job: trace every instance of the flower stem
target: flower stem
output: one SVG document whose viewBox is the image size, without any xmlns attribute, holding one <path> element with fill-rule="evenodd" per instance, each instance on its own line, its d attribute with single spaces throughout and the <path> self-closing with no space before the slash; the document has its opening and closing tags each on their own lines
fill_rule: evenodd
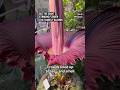
<svg viewBox="0 0 120 90">
<path fill-rule="evenodd" d="M 52 48 L 54 55 L 58 55 L 62 54 L 63 50 L 64 40 L 64 32 L 63 21 L 59 22 L 61 21 L 56 21 L 58 22 L 51 22 L 51 27 L 52 41 Z M 49 6 L 50 12 L 55 12 L 53 13 L 57 14 L 60 19 L 63 19 L 63 5 L 62 0 L 49 0 Z"/>
</svg>

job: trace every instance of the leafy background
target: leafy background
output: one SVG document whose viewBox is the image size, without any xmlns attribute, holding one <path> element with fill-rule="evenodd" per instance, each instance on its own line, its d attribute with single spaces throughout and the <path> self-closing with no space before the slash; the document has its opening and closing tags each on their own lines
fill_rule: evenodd
<svg viewBox="0 0 120 90">
<path fill-rule="evenodd" d="M 79 29 L 80 26 L 84 26 L 84 22 L 83 17 L 82 15 L 85 9 L 85 0 L 63 0 L 64 10 L 64 21 L 65 29 L 69 30 L 74 29 L 76 29 L 78 27 Z M 80 15 L 82 16 L 77 16 Z"/>
<path fill-rule="evenodd" d="M 22 73 L 20 69 L 16 67 L 17 68 L 11 67 L 9 66 L 4 63 L 0 63 L 0 90 L 30 90 L 31 88 L 31 83 L 28 81 L 23 80 L 21 79 L 22 75 Z"/>
</svg>

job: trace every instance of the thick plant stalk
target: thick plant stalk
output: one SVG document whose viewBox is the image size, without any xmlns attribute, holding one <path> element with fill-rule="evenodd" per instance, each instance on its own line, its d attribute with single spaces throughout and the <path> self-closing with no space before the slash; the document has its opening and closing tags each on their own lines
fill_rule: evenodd
<svg viewBox="0 0 120 90">
<path fill-rule="evenodd" d="M 64 40 L 64 35 L 63 31 L 64 33 L 63 22 L 51 22 L 51 27 L 52 41 L 52 47 L 53 53 L 54 55 L 58 55 L 62 54 L 63 50 L 63 48 L 64 42 L 63 44 Z M 49 0 L 49 6 L 50 12 L 55 12 L 59 17 L 59 18 L 63 19 L 63 9 L 62 0 Z"/>
</svg>

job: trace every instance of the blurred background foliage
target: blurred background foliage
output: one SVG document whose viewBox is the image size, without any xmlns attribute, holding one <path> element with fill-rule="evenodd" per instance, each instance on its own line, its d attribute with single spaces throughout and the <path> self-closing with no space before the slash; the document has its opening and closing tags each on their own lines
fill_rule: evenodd
<svg viewBox="0 0 120 90">
<path fill-rule="evenodd" d="M 85 11 L 96 10 L 99 14 L 99 11 L 105 10 L 105 9 L 116 6 L 120 6 L 120 0 L 63 0 L 64 10 L 64 22 L 65 30 L 69 31 L 72 30 L 80 30 L 80 28 L 85 26 L 84 21 L 84 13 Z"/>
<path fill-rule="evenodd" d="M 84 66 L 84 62 L 79 60 L 77 60 L 76 64 L 74 66 L 75 73 L 79 76 L 81 84 L 80 82 L 80 84 L 81 90 L 84 90 L 84 85 L 85 79 Z M 79 58 L 78 57 L 78 59 L 79 59 Z"/>
<path fill-rule="evenodd" d="M 69 30 L 73 29 L 80 28 L 80 26 L 84 26 L 83 13 L 85 9 L 85 0 L 63 0 L 64 10 L 64 21 L 65 29 Z"/>
<path fill-rule="evenodd" d="M 0 90 L 30 90 L 31 88 L 31 83 L 28 81 L 24 80 L 20 77 L 22 77 L 22 71 L 17 67 L 15 68 L 8 65 L 4 63 L 0 63 Z"/>
</svg>

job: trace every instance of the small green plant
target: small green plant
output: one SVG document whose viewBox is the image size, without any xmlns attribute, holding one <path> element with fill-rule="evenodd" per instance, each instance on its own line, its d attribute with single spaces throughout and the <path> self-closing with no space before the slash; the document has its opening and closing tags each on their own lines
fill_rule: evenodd
<svg viewBox="0 0 120 90">
<path fill-rule="evenodd" d="M 82 24 L 83 22 L 83 20 L 80 20 L 77 18 L 78 14 L 83 12 L 85 8 L 85 1 L 83 0 L 74 0 L 74 3 L 73 0 L 63 0 L 64 10 L 64 23 L 65 29 L 69 30 L 74 29 L 77 27 L 82 26 L 81 22 Z M 66 8 L 72 8 L 70 10 L 66 10 Z"/>
<path fill-rule="evenodd" d="M 64 21 L 65 25 L 65 28 L 70 29 L 71 29 L 75 28 L 78 24 L 79 23 L 75 17 L 73 17 L 77 15 L 75 14 L 77 13 L 70 11 L 64 13 L 65 19 L 65 23 Z"/>
<path fill-rule="evenodd" d="M 77 11 L 84 11 L 85 9 L 85 1 L 83 0 L 78 0 L 75 5 L 76 12 Z"/>
</svg>

